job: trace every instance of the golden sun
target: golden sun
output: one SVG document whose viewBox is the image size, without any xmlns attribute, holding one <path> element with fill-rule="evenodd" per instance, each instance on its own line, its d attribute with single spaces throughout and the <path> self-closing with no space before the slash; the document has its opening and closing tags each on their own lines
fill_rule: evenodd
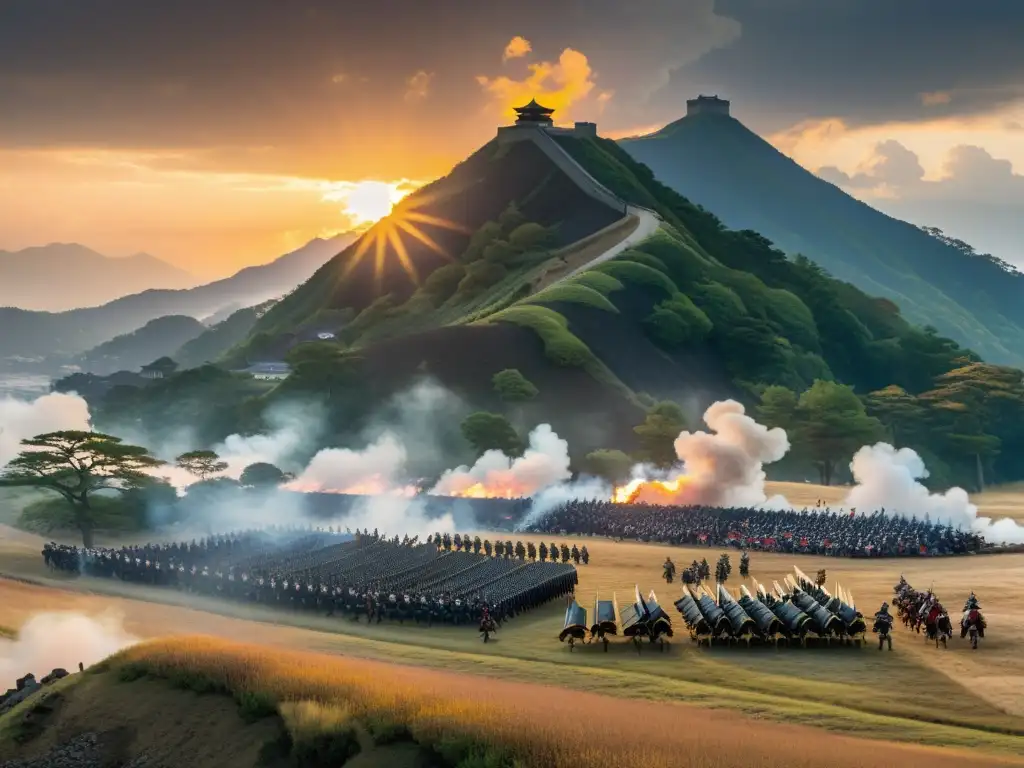
<svg viewBox="0 0 1024 768">
<path fill-rule="evenodd" d="M 439 228 L 470 234 L 468 229 L 454 222 L 417 210 L 435 199 L 431 195 L 419 194 L 410 199 L 400 199 L 389 204 L 389 213 L 375 224 L 360 239 L 342 274 L 342 278 L 348 275 L 372 249 L 374 253 L 375 275 L 378 285 L 382 279 L 385 263 L 388 258 L 396 258 L 413 283 L 419 284 L 419 274 L 408 253 L 404 237 L 411 237 L 451 262 L 455 258 L 443 249 L 424 228 Z M 368 200 L 378 198 L 368 196 Z M 377 182 L 363 182 L 368 184 Z"/>
<path fill-rule="evenodd" d="M 356 227 L 362 227 L 373 223 L 389 215 L 396 204 L 402 200 L 409 191 L 408 187 L 391 182 L 377 181 L 363 181 L 357 183 L 345 194 L 344 201 L 345 213 L 351 217 Z"/>
</svg>

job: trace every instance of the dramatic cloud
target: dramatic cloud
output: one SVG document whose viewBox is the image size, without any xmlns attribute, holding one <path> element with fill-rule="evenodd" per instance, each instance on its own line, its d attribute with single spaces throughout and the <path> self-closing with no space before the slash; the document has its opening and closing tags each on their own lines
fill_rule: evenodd
<svg viewBox="0 0 1024 768">
<path fill-rule="evenodd" d="M 483 75 L 477 77 L 477 81 L 490 96 L 503 116 L 510 118 L 515 116 L 514 107 L 521 106 L 534 99 L 545 106 L 556 110 L 556 118 L 568 119 L 571 114 L 571 107 L 587 98 L 595 86 L 594 74 L 585 54 L 567 47 L 560 55 L 557 63 L 543 61 L 529 64 L 529 74 L 519 81 L 506 76 L 490 78 Z"/>
<path fill-rule="evenodd" d="M 503 56 L 503 60 L 507 60 L 517 58 L 521 58 L 532 51 L 532 46 L 530 41 L 521 36 L 515 36 L 506 46 Z"/>
<path fill-rule="evenodd" d="M 435 75 L 424 70 L 419 70 L 406 81 L 407 89 L 404 97 L 407 102 L 417 102 L 426 99 L 429 94 L 431 83 Z"/>
<path fill-rule="evenodd" d="M 845 172 L 834 166 L 825 166 L 818 169 L 818 175 L 893 215 L 923 226 L 935 226 L 971 244 L 979 251 L 991 253 L 1009 262 L 1024 266 L 1024 174 L 1017 173 L 1009 160 L 994 157 L 982 147 L 967 145 L 955 146 L 949 150 L 935 178 L 929 178 L 917 153 L 894 139 L 877 143 L 867 158 L 860 161 L 852 172 Z"/>
<path fill-rule="evenodd" d="M 21 441 L 48 432 L 71 430 L 88 431 L 90 419 L 88 407 L 85 401 L 76 395 L 51 393 L 29 402 L 0 396 L 0 469 L 22 451 Z"/>
</svg>

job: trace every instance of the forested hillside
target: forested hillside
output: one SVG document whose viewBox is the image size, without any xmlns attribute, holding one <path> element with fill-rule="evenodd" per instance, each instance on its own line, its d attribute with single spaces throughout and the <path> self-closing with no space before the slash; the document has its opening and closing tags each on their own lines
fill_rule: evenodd
<svg viewBox="0 0 1024 768">
<path fill-rule="evenodd" d="M 388 237 L 378 252 L 372 233 L 320 270 L 312 280 L 268 312 L 236 356 L 277 353 L 292 365 L 292 376 L 275 387 L 207 368 L 181 374 L 137 394 L 119 393 L 100 409 L 103 420 L 137 419 L 158 428 L 173 407 L 177 423 L 198 423 L 209 441 L 237 430 L 256 429 L 276 402 L 316 402 L 324 406 L 323 443 L 351 443 L 385 401 L 423 377 L 434 378 L 462 398 L 467 414 L 478 409 L 506 419 L 520 436 L 544 420 L 569 440 L 576 469 L 586 466 L 588 452 L 613 448 L 659 464 L 671 460 L 671 441 L 686 424 L 696 428 L 703 408 L 714 400 L 735 396 L 756 408 L 767 422 L 785 426 L 794 436 L 796 473 L 818 472 L 825 482 L 839 479 L 854 450 L 867 441 L 888 438 L 916 448 L 926 457 L 937 481 L 953 479 L 967 484 L 1024 477 L 1024 388 L 1020 371 L 990 365 L 934 330 L 910 325 L 892 300 L 873 297 L 831 276 L 810 258 L 789 258 L 756 232 L 728 230 L 716 217 L 674 192 L 612 141 L 558 137 L 559 144 L 605 186 L 626 200 L 660 212 L 664 224 L 656 235 L 600 265 L 566 278 L 573 266 L 597 255 L 629 225 L 583 196 L 572 197 L 553 167 L 524 153 L 511 177 L 489 176 L 510 155 L 490 144 L 423 195 L 447 205 L 447 226 L 443 258 L 434 247 L 399 249 Z M 320 327 L 335 335 L 324 341 L 308 333 Z M 361 249 L 374 258 L 361 263 Z"/>
<path fill-rule="evenodd" d="M 836 277 L 854 284 L 869 294 L 894 300 L 909 320 L 920 325 L 930 325 L 995 362 L 1024 365 L 1024 275 L 983 254 L 969 253 L 908 223 L 886 216 L 804 169 L 729 116 L 704 114 L 685 117 L 648 136 L 622 141 L 621 146 L 635 159 L 649 166 L 661 181 L 722 219 L 731 228 L 756 230 L 789 254 L 804 254 Z"/>
</svg>

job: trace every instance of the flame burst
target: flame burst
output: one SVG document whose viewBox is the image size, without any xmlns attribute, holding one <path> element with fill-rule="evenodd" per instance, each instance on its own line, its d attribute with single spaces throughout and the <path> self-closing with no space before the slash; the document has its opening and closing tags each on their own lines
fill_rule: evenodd
<svg viewBox="0 0 1024 768">
<path fill-rule="evenodd" d="M 684 490 L 691 483 L 691 478 L 685 475 L 678 475 L 672 480 L 663 480 L 638 478 L 623 486 L 615 487 L 612 497 L 612 502 L 620 504 L 644 503 L 657 504 L 670 504 L 679 503 L 680 497 Z"/>
<path fill-rule="evenodd" d="M 294 481 L 284 486 L 284 490 L 306 493 L 329 493 L 333 494 L 370 496 L 389 495 L 411 498 L 418 494 L 418 489 L 414 486 L 395 487 L 388 479 L 380 476 L 370 476 L 354 483 L 343 487 L 327 487 L 318 483 Z"/>
<path fill-rule="evenodd" d="M 485 482 L 478 482 L 471 485 L 450 487 L 446 490 L 444 495 L 461 498 L 486 499 L 490 498 L 511 499 L 523 498 L 529 495 L 528 489 L 513 481 L 505 481 L 499 480 L 495 483 L 489 480 Z"/>
<path fill-rule="evenodd" d="M 349 260 L 341 276 L 342 280 L 349 275 L 372 249 L 374 253 L 374 270 L 378 289 L 383 276 L 385 264 L 389 258 L 396 258 L 413 283 L 418 285 L 420 281 L 418 272 L 409 255 L 403 236 L 409 236 L 447 260 L 453 261 L 454 257 L 420 227 L 426 226 L 471 234 L 470 230 L 454 222 L 416 210 L 436 200 L 435 196 L 420 194 L 404 199 L 398 203 L 389 215 L 379 221 L 360 239 L 355 252 Z"/>
</svg>

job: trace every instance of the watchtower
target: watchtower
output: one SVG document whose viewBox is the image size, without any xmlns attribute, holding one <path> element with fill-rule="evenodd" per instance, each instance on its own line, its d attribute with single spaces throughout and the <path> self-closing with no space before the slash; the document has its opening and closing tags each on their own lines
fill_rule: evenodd
<svg viewBox="0 0 1024 768">
<path fill-rule="evenodd" d="M 711 114 L 723 116 L 730 116 L 730 101 L 719 98 L 717 95 L 713 96 L 700 95 L 695 99 L 690 99 L 686 101 L 687 109 L 687 116 L 703 114 Z"/>
</svg>

